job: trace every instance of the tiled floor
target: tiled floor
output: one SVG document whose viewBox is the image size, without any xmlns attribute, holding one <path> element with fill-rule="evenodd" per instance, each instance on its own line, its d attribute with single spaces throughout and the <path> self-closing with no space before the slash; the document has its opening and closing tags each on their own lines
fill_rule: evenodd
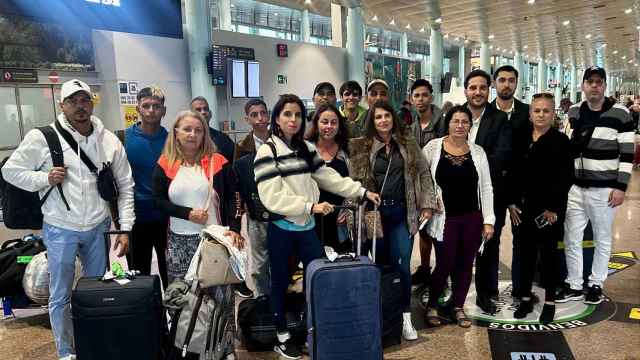
<svg viewBox="0 0 640 360">
<path fill-rule="evenodd" d="M 574 328 L 553 332 L 536 332 L 493 330 L 477 325 L 465 330 L 452 324 L 434 329 L 421 329 L 419 340 L 390 348 L 385 351 L 385 359 L 513 359 L 520 360 L 550 359 L 640 359 L 640 320 L 629 320 L 630 308 L 640 307 L 640 264 L 635 261 L 627 261 L 628 266 L 623 270 L 611 275 L 605 285 L 605 292 L 611 300 L 608 304 L 602 305 L 589 317 L 580 318 Z M 0 359 L 25 359 L 34 360 L 55 359 L 55 349 L 46 313 L 9 320 L 0 321 Z M 618 210 L 614 232 L 613 253 L 631 251 L 640 256 L 640 171 L 635 171 L 624 205 Z M 504 230 L 501 249 L 501 263 L 511 264 L 511 235 L 507 224 Z M 278 359 L 274 353 L 251 353 L 238 349 L 238 359 Z M 419 316 L 423 311 L 414 297 L 414 315 Z M 2 229 L 0 239 L 11 239 L 14 234 Z M 503 267 L 502 277 L 508 279 L 510 275 L 507 268 Z M 414 252 L 413 267 L 417 266 L 417 243 Z M 475 307 L 469 300 L 466 311 L 473 312 Z M 521 352 L 529 354 L 510 354 L 515 352 Z M 567 346 L 555 346 L 558 342 Z M 538 353 L 547 355 L 533 355 Z"/>
</svg>

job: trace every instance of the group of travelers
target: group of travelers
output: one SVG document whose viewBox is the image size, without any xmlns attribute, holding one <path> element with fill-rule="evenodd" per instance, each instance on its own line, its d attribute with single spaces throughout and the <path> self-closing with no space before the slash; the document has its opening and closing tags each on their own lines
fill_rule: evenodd
<svg viewBox="0 0 640 360">
<path fill-rule="evenodd" d="M 248 282 L 252 287 L 221 285 L 226 312 L 233 312 L 234 293 L 257 297 L 268 296 L 277 332 L 275 351 L 289 359 L 301 358 L 301 350 L 287 330 L 285 297 L 292 275 L 291 258 L 305 267 L 314 259 L 325 257 L 324 245 L 340 253 L 355 251 L 347 211 L 335 209 L 346 202 L 371 202 L 380 212 L 383 234 L 373 250 L 368 243 L 363 248 L 376 254 L 375 263 L 393 268 L 401 277 L 404 339 L 418 339 L 410 313 L 412 285 L 423 284 L 430 290 L 425 318 L 429 326 L 440 326 L 447 319 L 466 329 L 472 322 L 463 309 L 475 271 L 476 305 L 486 314 L 496 313 L 500 236 L 508 214 L 513 232 L 512 277 L 517 319 L 529 316 L 538 300 L 532 289 L 539 253 L 545 297 L 540 322 L 553 322 L 556 303 L 571 301 L 600 304 L 611 247 L 611 231 L 616 210 L 622 202 L 631 173 L 634 150 L 633 120 L 628 110 L 605 99 L 606 72 L 596 66 L 585 70 L 582 86 L 586 99 L 568 109 L 569 136 L 554 128 L 555 102 L 551 93 L 534 94 L 530 106 L 514 98 L 519 76 L 517 69 L 505 64 L 491 75 L 481 70 L 472 70 L 463 81 L 467 102 L 444 111 L 433 103 L 433 87 L 427 80 L 417 79 L 407 95 L 413 112 L 396 112 L 389 102 L 390 87 L 383 79 L 372 80 L 364 90 L 355 80 L 341 84 L 338 95 L 330 82 L 318 83 L 313 92 L 314 111 L 308 111 L 298 95 L 282 94 L 271 109 L 260 99 L 248 99 L 243 111 L 251 132 L 236 145 L 226 134 L 209 127 L 212 114 L 204 97 L 193 98 L 189 110 L 179 112 L 170 127 L 160 126 L 166 111 L 163 90 L 150 85 L 137 94 L 139 121 L 116 137 L 93 114 L 92 92 L 86 84 L 75 79 L 63 84 L 57 124 L 73 135 L 80 150 L 64 145 L 65 167 L 53 167 L 45 138 L 37 131 L 30 131 L 2 169 L 5 180 L 18 187 L 43 194 L 52 186 L 63 184 L 61 193 L 54 191 L 42 206 L 44 221 L 43 237 L 47 248 L 51 278 L 49 311 L 59 358 L 74 358 L 72 326 L 69 311 L 75 256 L 80 256 L 86 276 L 101 276 L 106 266 L 102 234 L 112 226 L 108 205 L 97 194 L 95 177 L 85 168 L 77 153 L 81 151 L 98 163 L 111 163 L 118 188 L 119 227 L 131 233 L 118 236 L 113 247 L 123 256 L 131 246 L 135 255 L 132 267 L 148 275 L 154 248 L 163 285 L 184 277 L 200 241 L 200 232 L 209 225 L 224 225 L 235 246 L 248 248 Z M 595 251 L 591 273 L 584 288 L 581 242 L 588 221 L 593 227 Z M 556 250 L 563 239 L 568 273 L 565 283 L 557 283 Z M 410 267 L 414 235 L 418 234 L 421 264 L 412 276 Z M 437 302 L 451 281 L 451 299 L 445 305 Z M 246 214 L 247 243 L 240 234 L 242 213 Z M 489 103 L 491 84 L 496 88 L 497 98 Z M 60 194 L 65 193 L 71 210 L 65 207 Z M 435 269 L 431 269 L 431 251 L 435 249 Z M 227 354 L 233 354 L 233 343 L 228 344 Z M 360 105 L 365 94 L 368 108 Z"/>
</svg>

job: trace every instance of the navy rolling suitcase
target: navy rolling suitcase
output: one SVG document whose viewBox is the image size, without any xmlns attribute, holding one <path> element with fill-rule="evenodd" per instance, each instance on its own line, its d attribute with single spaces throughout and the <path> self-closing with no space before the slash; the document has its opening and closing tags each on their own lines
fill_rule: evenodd
<svg viewBox="0 0 640 360">
<path fill-rule="evenodd" d="M 136 276 L 128 284 L 120 285 L 114 281 L 102 281 L 100 277 L 85 277 L 81 278 L 72 294 L 71 303 L 76 353 L 78 360 L 114 360 L 118 359 L 155 360 L 162 358 L 162 341 L 166 328 L 166 321 L 163 321 L 163 312 L 160 280 L 158 276 Z M 121 231 L 105 232 L 105 241 L 108 250 L 109 244 L 109 235 L 124 233 Z"/>
<path fill-rule="evenodd" d="M 381 281 L 379 268 L 366 256 L 353 257 L 348 254 L 331 261 L 324 259 L 316 259 L 309 264 L 305 279 L 307 307 L 308 342 L 309 354 L 312 360 L 347 360 L 358 359 L 379 360 L 383 359 L 381 336 L 382 332 L 380 287 Z M 360 247 L 362 234 L 361 226 L 358 226 L 358 250 Z M 361 205 L 358 216 L 358 225 L 361 224 L 363 209 Z"/>
</svg>

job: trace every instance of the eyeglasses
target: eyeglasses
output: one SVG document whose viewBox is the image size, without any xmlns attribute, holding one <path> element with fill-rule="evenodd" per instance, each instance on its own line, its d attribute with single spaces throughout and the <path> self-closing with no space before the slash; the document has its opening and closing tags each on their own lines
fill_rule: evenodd
<svg viewBox="0 0 640 360">
<path fill-rule="evenodd" d="M 160 110 L 164 108 L 164 105 L 162 104 L 149 103 L 145 103 L 139 106 L 145 110 Z"/>
<path fill-rule="evenodd" d="M 64 102 L 75 107 L 80 106 L 85 106 L 93 102 L 91 98 L 83 97 L 79 97 L 81 98 L 73 98 L 75 99 L 68 98 L 64 100 Z"/>
</svg>

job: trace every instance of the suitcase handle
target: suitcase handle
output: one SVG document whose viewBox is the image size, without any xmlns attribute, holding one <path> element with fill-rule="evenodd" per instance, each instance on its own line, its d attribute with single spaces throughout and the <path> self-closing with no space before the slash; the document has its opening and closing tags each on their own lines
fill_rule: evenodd
<svg viewBox="0 0 640 360">
<path fill-rule="evenodd" d="M 133 252 L 131 244 L 131 231 L 116 230 L 114 231 L 108 231 L 104 232 L 105 246 L 106 254 L 107 271 L 111 271 L 111 264 L 109 260 L 110 246 L 111 245 L 110 236 L 112 235 L 129 234 L 129 251 L 128 253 L 130 257 L 132 265 L 133 263 Z M 133 269 L 128 269 L 131 270 Z"/>
</svg>

